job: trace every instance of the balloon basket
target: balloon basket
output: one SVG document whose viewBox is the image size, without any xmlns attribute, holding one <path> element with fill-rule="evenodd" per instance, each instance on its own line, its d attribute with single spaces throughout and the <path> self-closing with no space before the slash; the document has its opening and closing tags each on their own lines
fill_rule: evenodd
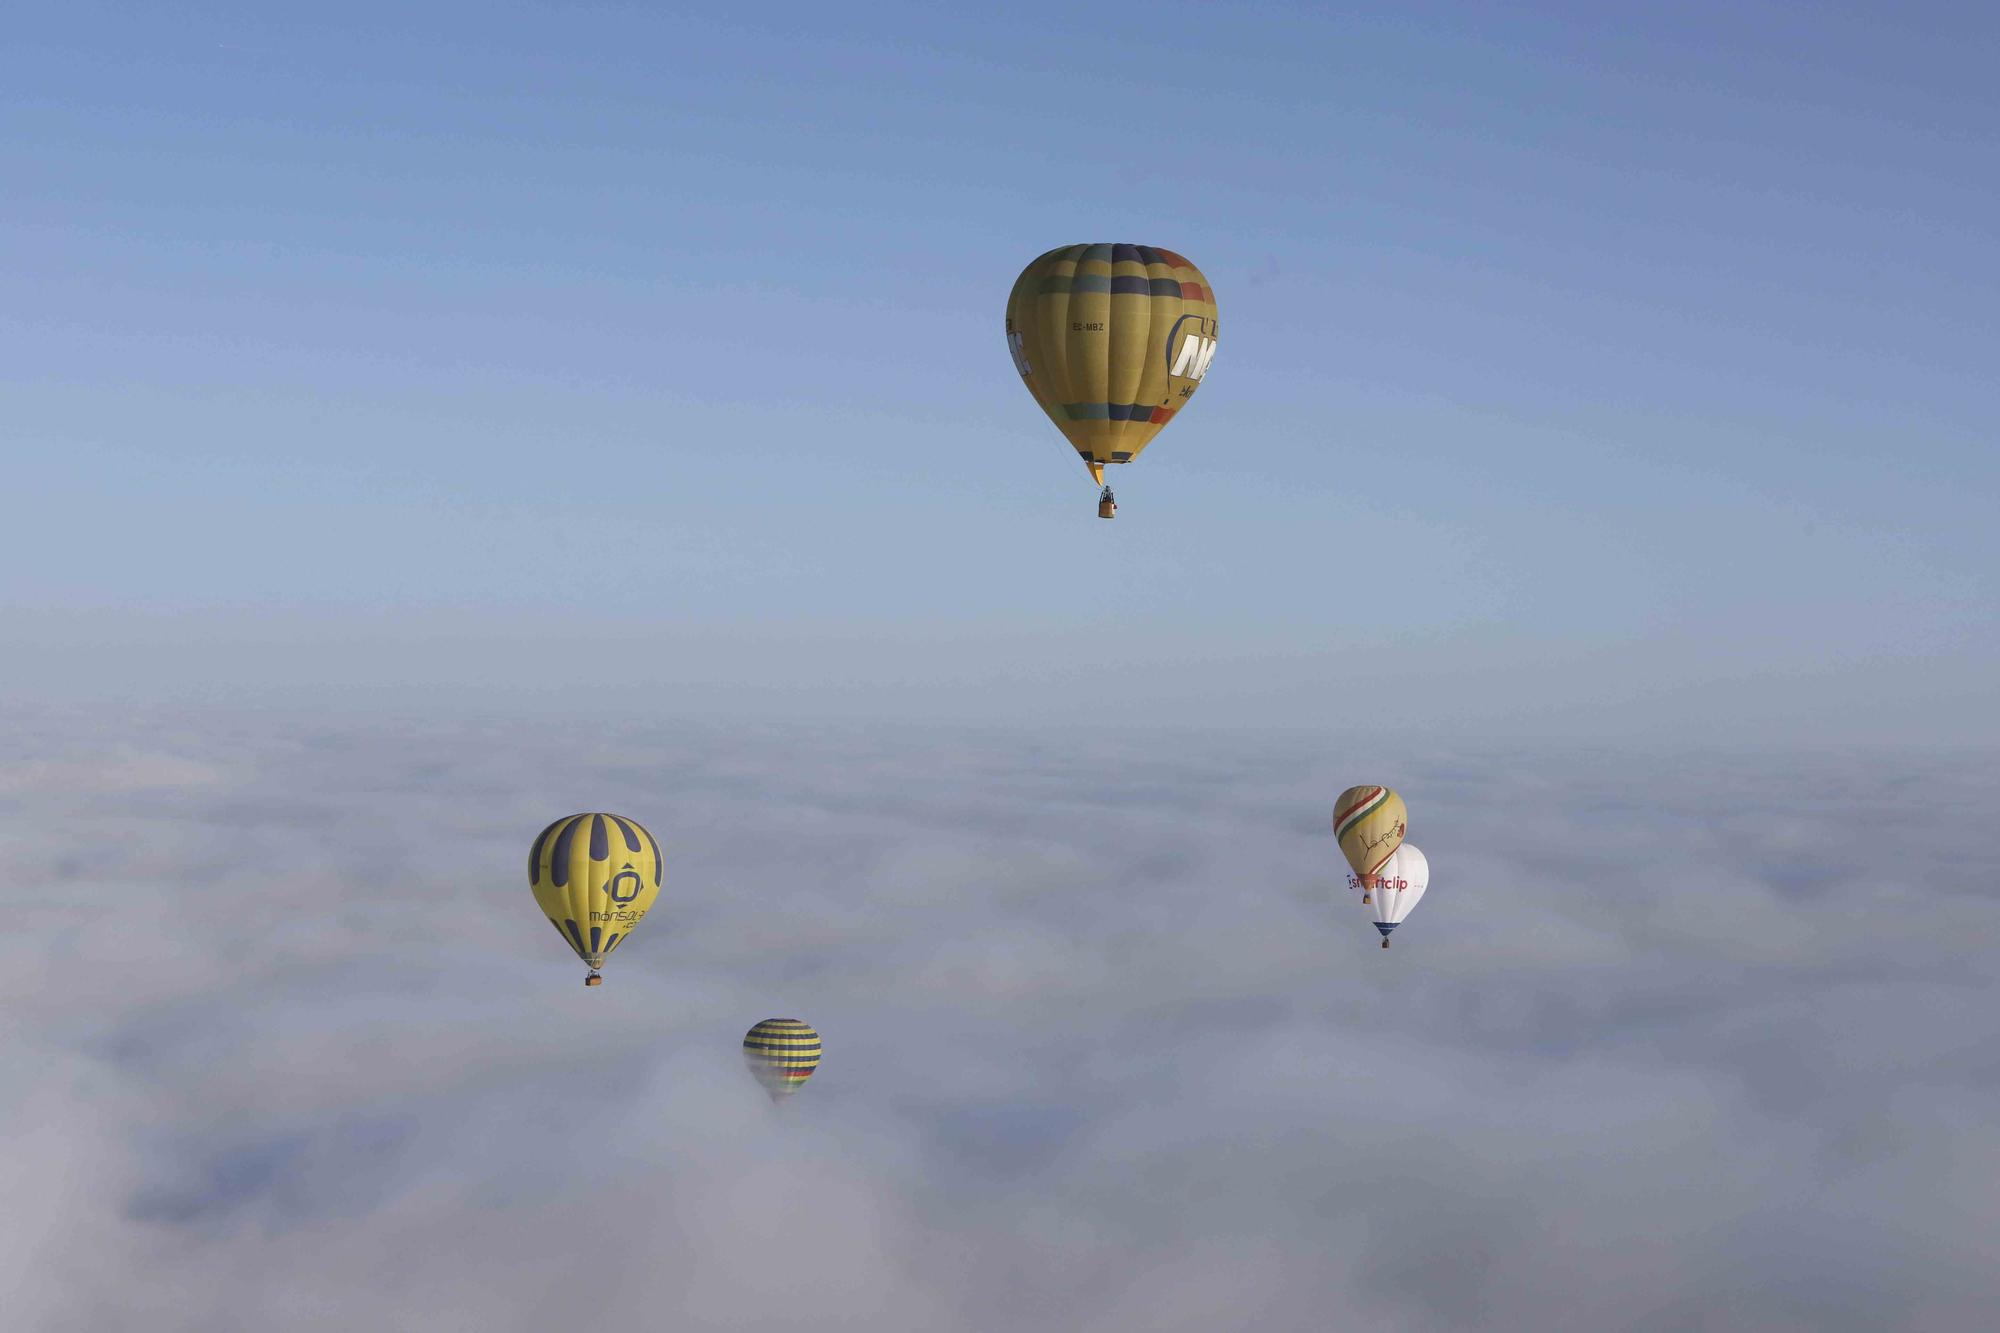
<svg viewBox="0 0 2000 1333">
<path fill-rule="evenodd" d="M 588 987 L 595 987 L 602 984 L 602 976 L 596 972 L 592 972 L 586 976 L 584 984 Z"/>
<path fill-rule="evenodd" d="M 1381 943 L 1381 948 L 1386 949 L 1390 948 L 1390 940 L 1386 937 L 1384 937 Z"/>
<path fill-rule="evenodd" d="M 1372 905 L 1372 897 L 1367 893 L 1365 891 L 1360 902 L 1364 905 Z"/>
<path fill-rule="evenodd" d="M 1107 485 L 1101 493 L 1097 512 L 1099 519 L 1111 519 L 1115 517 L 1117 510 L 1117 504 L 1110 489 Z"/>
</svg>

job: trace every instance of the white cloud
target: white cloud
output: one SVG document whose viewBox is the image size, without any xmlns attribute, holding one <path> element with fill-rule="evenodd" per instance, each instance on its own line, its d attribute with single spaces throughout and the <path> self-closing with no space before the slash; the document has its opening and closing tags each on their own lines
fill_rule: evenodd
<svg viewBox="0 0 2000 1333">
<path fill-rule="evenodd" d="M 1960 757 L 1343 751 L 1331 741 L 892 731 L 443 721 L 369 726 L 243 718 L 18 727 L 0 746 L 0 874 L 9 921 L 0 968 L 9 1023 L 0 1266 L 15 1328 L 661 1328 L 1958 1328 L 2000 1294 L 1982 1238 L 1999 1232 L 1993 946 L 2000 850 L 1979 815 L 2000 792 L 1993 766 Z M 595 992 L 534 910 L 521 873 L 527 841 L 553 815 L 600 806 L 642 818 L 668 846 L 667 896 Z M 1340 786 L 1380 775 L 1403 789 L 1437 879 L 1388 953 L 1341 883 L 1325 812 Z M 742 1029 L 777 1015 L 808 1017 L 826 1036 L 825 1068 L 797 1101 L 774 1114 L 736 1061 Z"/>
</svg>

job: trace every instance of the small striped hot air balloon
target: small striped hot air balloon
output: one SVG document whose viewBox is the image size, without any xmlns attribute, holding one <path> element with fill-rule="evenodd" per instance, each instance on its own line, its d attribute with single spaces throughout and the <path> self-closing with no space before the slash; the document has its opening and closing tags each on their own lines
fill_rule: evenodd
<svg viewBox="0 0 2000 1333">
<path fill-rule="evenodd" d="M 575 814 L 553 822 L 535 839 L 529 855 L 529 879 L 537 903 L 564 940 L 590 968 L 584 984 L 599 986 L 604 959 L 642 922 L 660 892 L 664 865 L 656 839 L 635 821 L 606 812 Z"/>
<path fill-rule="evenodd" d="M 775 1102 L 790 1096 L 812 1076 L 819 1063 L 822 1049 L 820 1036 L 811 1026 L 798 1019 L 780 1018 L 760 1021 L 746 1033 L 743 1042 L 744 1057 L 749 1070 Z"/>
<path fill-rule="evenodd" d="M 1380 867 L 1401 846 L 1407 827 L 1407 812 L 1402 798 L 1386 786 L 1352 786 L 1341 793 L 1334 808 L 1333 826 L 1341 851 L 1358 880 L 1366 903 Z"/>
<path fill-rule="evenodd" d="M 1217 344 L 1217 306 L 1207 279 L 1188 259 L 1172 251 L 1142 245 L 1102 243 L 1063 246 L 1041 255 L 1024 269 L 1008 296 L 1005 333 L 1015 366 L 1039 406 L 1063 433 L 1102 490 L 1098 517 L 1113 518 L 1117 506 L 1104 479 L 1104 467 L 1132 462 L 1191 399 L 1210 366 Z"/>
</svg>

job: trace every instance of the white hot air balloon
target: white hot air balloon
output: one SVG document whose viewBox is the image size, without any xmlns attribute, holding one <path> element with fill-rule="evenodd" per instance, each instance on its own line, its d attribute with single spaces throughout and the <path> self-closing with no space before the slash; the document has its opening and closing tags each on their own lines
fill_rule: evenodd
<svg viewBox="0 0 2000 1333">
<path fill-rule="evenodd" d="M 1421 899 L 1428 886 L 1429 868 L 1425 854 L 1405 841 L 1380 869 L 1378 884 L 1373 893 L 1373 910 L 1377 928 L 1383 938 L 1382 947 L 1389 948 L 1389 936 Z"/>
</svg>

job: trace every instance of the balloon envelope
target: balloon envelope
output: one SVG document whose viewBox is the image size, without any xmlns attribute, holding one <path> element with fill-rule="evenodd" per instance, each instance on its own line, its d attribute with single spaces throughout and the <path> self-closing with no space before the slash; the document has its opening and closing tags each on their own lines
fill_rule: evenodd
<svg viewBox="0 0 2000 1333">
<path fill-rule="evenodd" d="M 1006 328 L 1009 349 L 1029 391 L 1100 481 L 1104 465 L 1131 462 L 1192 397 L 1213 359 L 1217 337 L 1217 307 L 1205 275 L 1177 253 L 1138 244 L 1074 244 L 1048 251 L 1024 268 L 1007 301 Z"/>
<path fill-rule="evenodd" d="M 1333 824 L 1342 853 L 1357 876 L 1366 877 L 1374 874 L 1402 843 L 1406 831 L 1407 814 L 1403 799 L 1387 787 L 1363 785 L 1349 788 L 1342 792 L 1335 805 Z"/>
<path fill-rule="evenodd" d="M 1429 871 L 1427 857 L 1418 849 L 1405 841 L 1379 870 L 1380 879 L 1373 893 L 1373 910 L 1378 931 L 1386 938 L 1420 901 L 1428 887 Z"/>
<path fill-rule="evenodd" d="M 812 1076 L 820 1060 L 822 1043 L 819 1034 L 804 1021 L 793 1019 L 767 1019 L 752 1026 L 743 1039 L 744 1058 L 751 1072 L 774 1100 L 790 1096 Z"/>
<path fill-rule="evenodd" d="M 657 840 L 635 821 L 610 813 L 594 812 L 570 815 L 549 825 L 535 840 L 529 854 L 529 880 L 538 905 L 573 951 L 594 971 L 646 916 L 662 888 L 663 864 Z"/>
</svg>

